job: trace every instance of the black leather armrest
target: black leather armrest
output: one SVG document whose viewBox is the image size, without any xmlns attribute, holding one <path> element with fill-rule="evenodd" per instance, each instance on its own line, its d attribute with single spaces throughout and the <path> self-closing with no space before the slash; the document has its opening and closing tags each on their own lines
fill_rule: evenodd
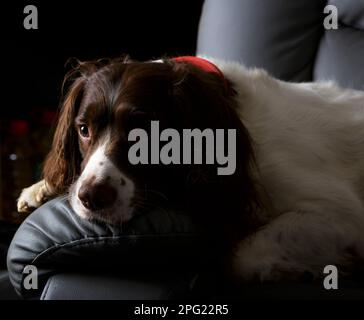
<svg viewBox="0 0 364 320">
<path fill-rule="evenodd" d="M 59 198 L 47 203 L 35 211 L 25 220 L 16 233 L 9 248 L 7 262 L 10 279 L 17 292 L 24 297 L 30 297 L 39 296 L 50 276 L 67 271 L 84 273 L 93 272 L 104 274 L 115 272 L 125 277 L 128 272 L 140 270 L 146 275 L 153 270 L 189 270 L 193 271 L 205 257 L 204 245 L 193 224 L 185 214 L 164 209 L 159 209 L 144 215 L 137 216 L 121 228 L 85 220 L 80 218 L 74 213 L 65 199 Z M 26 290 L 23 285 L 24 276 L 23 272 L 26 265 L 35 265 L 38 270 L 38 290 Z"/>
</svg>

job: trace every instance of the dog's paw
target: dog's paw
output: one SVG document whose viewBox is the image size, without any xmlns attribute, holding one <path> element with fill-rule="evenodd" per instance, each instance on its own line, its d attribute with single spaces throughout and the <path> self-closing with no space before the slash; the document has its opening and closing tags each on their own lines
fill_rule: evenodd
<svg viewBox="0 0 364 320">
<path fill-rule="evenodd" d="M 47 183 L 42 183 L 37 192 L 35 197 L 37 202 L 38 203 L 42 204 L 49 200 L 49 195 L 50 195 L 46 184 Z"/>
<path fill-rule="evenodd" d="M 19 198 L 17 202 L 17 208 L 18 212 L 23 213 L 29 213 L 33 211 L 49 199 L 49 192 L 46 185 L 45 181 L 42 180 L 37 183 L 27 188 L 23 189 Z"/>
</svg>

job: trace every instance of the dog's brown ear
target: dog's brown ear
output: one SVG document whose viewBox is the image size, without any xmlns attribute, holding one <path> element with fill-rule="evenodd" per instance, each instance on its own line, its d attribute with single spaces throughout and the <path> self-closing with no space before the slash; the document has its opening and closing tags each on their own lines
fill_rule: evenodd
<svg viewBox="0 0 364 320">
<path fill-rule="evenodd" d="M 204 225 L 211 228 L 213 234 L 223 234 L 222 241 L 229 241 L 229 245 L 234 244 L 255 230 L 257 224 L 256 213 L 262 206 L 255 179 L 256 166 L 252 140 L 247 129 L 239 117 L 235 91 L 229 80 L 215 74 L 207 73 L 190 64 L 176 62 L 173 66 L 175 78 L 173 92 L 175 99 L 174 107 L 179 110 L 179 121 L 184 121 L 182 128 L 205 128 L 236 129 L 236 171 L 230 175 L 217 175 L 217 166 L 207 166 L 191 167 L 191 171 L 186 174 L 186 183 L 194 204 L 198 208 L 196 216 Z"/>
<path fill-rule="evenodd" d="M 114 62 L 123 63 L 127 63 L 131 60 L 126 55 L 114 60 L 102 59 L 82 62 L 74 58 L 69 59 L 66 64 L 72 68 L 64 78 L 63 89 L 67 83 L 71 83 L 62 105 L 58 122 L 53 141 L 52 148 L 47 157 L 43 169 L 43 177 L 54 194 L 60 194 L 66 192 L 68 188 L 74 181 L 80 172 L 81 156 L 78 143 L 78 134 L 74 125 L 74 120 L 77 115 L 84 91 L 84 87 L 89 77 L 101 68 Z"/>
<path fill-rule="evenodd" d="M 56 194 L 60 194 L 66 191 L 68 187 L 72 184 L 76 177 L 79 173 L 81 160 L 81 156 L 78 145 L 78 139 L 76 130 L 74 127 L 74 120 L 77 114 L 82 96 L 85 80 L 85 78 L 81 76 L 74 81 L 64 99 L 61 109 L 57 127 L 54 135 L 52 148 L 47 157 L 44 165 L 43 172 L 44 178 L 52 190 Z"/>
</svg>

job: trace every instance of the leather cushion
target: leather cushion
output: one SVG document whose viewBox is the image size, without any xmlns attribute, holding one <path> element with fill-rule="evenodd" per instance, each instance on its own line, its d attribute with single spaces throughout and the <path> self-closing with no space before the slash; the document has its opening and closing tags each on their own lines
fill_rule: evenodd
<svg viewBox="0 0 364 320">
<path fill-rule="evenodd" d="M 272 0 L 266 1 L 258 0 L 230 0 L 228 6 L 225 1 L 215 0 L 205 0 L 199 27 L 197 50 L 198 55 L 205 55 L 239 62 L 249 67 L 256 67 L 263 68 L 276 77 L 284 80 L 307 81 L 312 80 L 312 68 L 321 36 L 323 32 L 323 11 L 326 1 L 320 0 L 309 1 L 305 0 L 288 1 L 284 0 Z"/>
<path fill-rule="evenodd" d="M 50 276 L 61 271 L 81 271 L 104 270 L 108 272 L 112 270 L 122 273 L 130 270 L 143 269 L 145 273 L 149 269 L 192 269 L 203 260 L 208 253 L 205 247 L 204 240 L 198 234 L 196 228 L 187 215 L 180 212 L 164 209 L 159 209 L 144 215 L 137 216 L 122 227 L 116 227 L 105 224 L 82 219 L 76 215 L 64 198 L 59 198 L 51 201 L 36 210 L 25 220 L 16 233 L 9 248 L 7 262 L 10 279 L 18 294 L 27 297 L 39 296 L 46 282 Z M 26 290 L 23 286 L 23 273 L 24 267 L 29 264 L 34 265 L 38 268 L 38 290 Z"/>
<path fill-rule="evenodd" d="M 338 30 L 327 30 L 321 40 L 314 69 L 314 80 L 333 80 L 344 87 L 364 90 L 364 29 L 360 30 L 344 26 L 340 26 Z M 362 13 L 364 17 L 364 7 Z"/>
<path fill-rule="evenodd" d="M 364 0 L 330 0 L 328 4 L 336 6 L 338 12 L 339 20 L 341 25 L 348 26 L 359 29 L 364 30 Z"/>
<path fill-rule="evenodd" d="M 249 67 L 257 67 L 265 69 L 274 76 L 280 79 L 299 82 L 303 81 L 332 80 L 345 87 L 357 89 L 364 89 L 364 67 L 363 63 L 364 49 L 364 0 L 297 0 L 293 1 L 279 0 L 264 1 L 260 0 L 231 0 L 227 6 L 224 1 L 216 0 L 205 0 L 200 21 L 197 50 L 197 54 L 237 61 Z M 326 30 L 323 25 L 325 17 L 324 8 L 327 4 L 336 6 L 338 11 L 339 30 Z"/>
</svg>

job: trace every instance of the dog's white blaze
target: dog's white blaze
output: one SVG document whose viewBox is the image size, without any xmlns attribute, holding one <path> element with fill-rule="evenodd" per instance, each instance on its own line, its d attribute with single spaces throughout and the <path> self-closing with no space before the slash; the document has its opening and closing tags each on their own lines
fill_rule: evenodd
<svg viewBox="0 0 364 320">
<path fill-rule="evenodd" d="M 109 139 L 105 139 L 106 142 L 102 143 L 95 151 L 90 158 L 80 176 L 71 190 L 71 205 L 77 214 L 85 219 L 90 216 L 91 212 L 83 206 L 78 196 L 78 193 L 83 183 L 85 183 L 90 179 L 94 179 L 94 182 L 106 181 L 117 190 L 117 198 L 114 205 L 110 209 L 106 209 L 111 213 L 107 216 L 114 221 L 125 221 L 131 219 L 132 210 L 130 206 L 131 204 L 131 200 L 134 194 L 135 187 L 134 183 L 117 168 L 105 154 Z"/>
</svg>

